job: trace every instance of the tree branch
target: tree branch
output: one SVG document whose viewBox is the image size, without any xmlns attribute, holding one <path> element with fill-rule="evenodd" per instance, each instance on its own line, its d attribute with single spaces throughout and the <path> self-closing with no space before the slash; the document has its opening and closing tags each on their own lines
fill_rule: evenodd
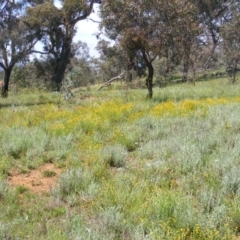
<svg viewBox="0 0 240 240">
<path fill-rule="evenodd" d="M 74 19 L 73 23 L 75 24 L 79 21 L 86 19 L 91 13 L 93 8 L 93 6 L 95 2 L 95 0 L 91 0 L 89 7 L 89 8 L 86 12 L 86 13 L 81 16 L 80 16 L 75 19 Z"/>
<path fill-rule="evenodd" d="M 46 55 L 50 53 L 48 52 L 43 52 L 35 50 L 32 50 L 32 54 L 33 53 L 46 54 Z"/>
<path fill-rule="evenodd" d="M 124 70 L 122 73 L 117 76 L 112 78 L 99 88 L 98 91 L 102 89 L 104 87 L 106 87 L 112 84 L 110 83 L 116 80 L 121 79 L 122 79 L 125 72 Z"/>
<path fill-rule="evenodd" d="M 87 18 L 87 20 L 89 20 L 95 23 L 102 23 L 99 21 L 97 21 L 91 18 Z"/>
</svg>

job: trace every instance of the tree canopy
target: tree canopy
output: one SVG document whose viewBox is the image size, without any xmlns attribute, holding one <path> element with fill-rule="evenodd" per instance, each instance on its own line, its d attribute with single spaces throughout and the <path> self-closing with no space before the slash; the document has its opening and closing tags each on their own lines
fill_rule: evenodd
<svg viewBox="0 0 240 240">
<path fill-rule="evenodd" d="M 25 5 L 24 1 L 17 1 L 17 2 L 5 0 L 1 0 L 0 5 L 1 7 L 0 12 L 1 16 L 0 21 L 0 66 L 4 71 L 4 84 L 1 91 L 2 96 L 7 96 L 10 77 L 13 68 L 16 64 L 27 60 L 34 46 L 39 39 L 38 31 L 32 31 L 27 24 L 25 24 L 22 14 L 23 9 Z"/>
<path fill-rule="evenodd" d="M 95 3 L 102 3 L 98 0 L 62 0 L 60 2 L 62 7 L 58 8 L 55 6 L 53 1 L 42 1 L 44 2 L 28 9 L 28 20 L 29 25 L 37 31 L 41 32 L 42 36 L 41 40 L 44 46 L 41 53 L 49 55 L 54 61 L 54 68 L 52 78 L 51 80 L 56 90 L 60 90 L 61 85 L 64 75 L 66 68 L 69 63 L 72 52 L 72 48 L 73 38 L 76 32 L 76 23 L 87 18 L 91 14 Z"/>
<path fill-rule="evenodd" d="M 107 36 L 119 42 L 128 54 L 129 58 L 129 62 L 133 62 L 133 59 L 139 51 L 142 56 L 148 69 L 148 75 L 146 81 L 146 85 L 148 89 L 148 97 L 152 97 L 153 93 L 152 91 L 154 70 L 152 63 L 157 57 L 165 56 L 169 51 L 173 51 L 177 49 L 178 53 L 183 53 L 186 57 L 185 61 L 188 61 L 192 42 L 197 33 L 197 29 L 196 6 L 186 1 L 178 1 L 174 0 L 168 1 L 159 1 L 153 0 L 136 2 L 132 0 L 124 1 L 119 0 L 117 1 L 106 1 L 102 6 L 102 25 L 105 29 Z"/>
</svg>

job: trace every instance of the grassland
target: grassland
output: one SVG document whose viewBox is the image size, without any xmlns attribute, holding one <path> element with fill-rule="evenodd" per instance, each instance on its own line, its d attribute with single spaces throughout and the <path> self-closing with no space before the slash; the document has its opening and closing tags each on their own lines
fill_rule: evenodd
<svg viewBox="0 0 240 240">
<path fill-rule="evenodd" d="M 107 89 L 97 92 L 94 87 L 87 91 L 78 93 L 69 101 L 65 102 L 59 94 L 25 90 L 21 90 L 18 94 L 10 94 L 9 99 L 0 99 L 0 239 L 42 239 L 46 240 L 109 239 L 149 239 L 184 240 L 197 239 L 215 240 L 240 239 L 240 98 L 240 84 L 228 85 L 226 78 L 212 81 L 197 83 L 195 87 L 185 84 L 158 89 L 154 89 L 154 97 L 150 100 L 145 98 L 147 90 L 121 90 Z M 61 168 L 62 172 L 54 188 L 49 192 L 36 194 L 24 186 L 11 186 L 8 181 L 10 172 L 27 173 L 47 163 L 53 163 L 57 168 Z M 45 175 L 51 178 L 55 174 L 51 171 L 45 171 Z"/>
</svg>

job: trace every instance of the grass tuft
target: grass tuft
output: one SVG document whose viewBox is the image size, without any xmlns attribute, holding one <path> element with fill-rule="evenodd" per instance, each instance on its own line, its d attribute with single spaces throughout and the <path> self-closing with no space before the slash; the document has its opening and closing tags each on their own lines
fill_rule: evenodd
<svg viewBox="0 0 240 240">
<path fill-rule="evenodd" d="M 119 144 L 114 144 L 116 145 L 108 145 L 104 147 L 103 148 L 101 154 L 101 158 L 103 162 L 111 167 L 113 167 L 120 168 L 125 166 L 126 164 L 126 160 L 128 155 L 128 151 L 127 150 L 124 146 Z"/>
</svg>

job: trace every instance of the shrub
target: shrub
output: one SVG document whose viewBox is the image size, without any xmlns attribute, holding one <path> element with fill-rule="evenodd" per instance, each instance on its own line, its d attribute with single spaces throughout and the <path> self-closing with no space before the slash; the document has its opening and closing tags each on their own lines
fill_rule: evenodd
<svg viewBox="0 0 240 240">
<path fill-rule="evenodd" d="M 127 149 L 123 146 L 119 144 L 114 144 L 116 145 L 108 145 L 103 148 L 101 152 L 101 158 L 105 163 L 111 167 L 115 167 L 118 168 L 123 167 L 126 165 L 126 161 L 128 154 L 128 153 Z"/>
<path fill-rule="evenodd" d="M 57 195 L 55 197 L 66 198 L 64 197 L 74 194 L 82 195 L 81 194 L 88 189 L 88 187 L 92 182 L 94 180 L 91 173 L 85 171 L 81 168 L 73 168 L 75 169 L 70 169 L 66 171 L 66 172 L 62 174 L 58 182 L 58 187 L 54 190 L 53 194 Z"/>
<path fill-rule="evenodd" d="M 50 178 L 56 176 L 56 173 L 54 171 L 46 170 L 42 173 L 43 177 L 45 177 Z"/>
</svg>

